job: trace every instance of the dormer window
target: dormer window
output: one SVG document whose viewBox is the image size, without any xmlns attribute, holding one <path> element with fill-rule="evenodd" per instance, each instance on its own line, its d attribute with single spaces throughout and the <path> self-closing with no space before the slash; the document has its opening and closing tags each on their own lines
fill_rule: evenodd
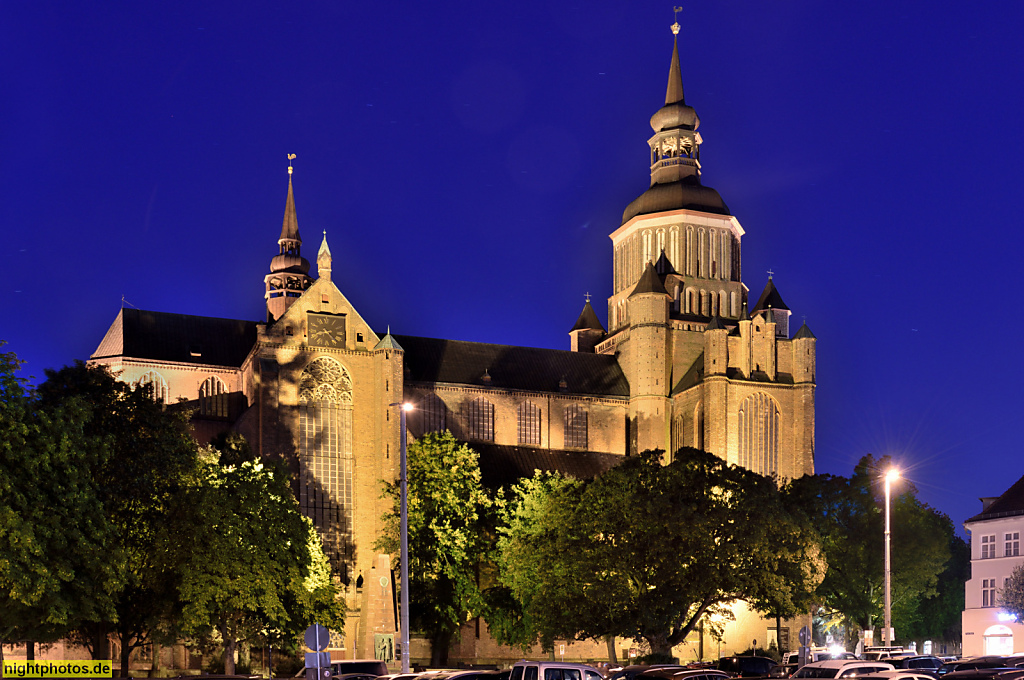
<svg viewBox="0 0 1024 680">
<path fill-rule="evenodd" d="M 194 344 L 189 346 L 189 350 L 190 356 L 195 357 L 201 357 L 202 355 L 200 345 Z"/>
</svg>

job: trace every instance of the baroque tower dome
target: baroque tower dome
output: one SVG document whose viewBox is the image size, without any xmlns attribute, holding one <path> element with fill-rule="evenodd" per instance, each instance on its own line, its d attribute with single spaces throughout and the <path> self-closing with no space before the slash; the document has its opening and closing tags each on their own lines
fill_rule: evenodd
<svg viewBox="0 0 1024 680">
<path fill-rule="evenodd" d="M 724 215 L 731 214 L 717 191 L 701 184 L 700 146 L 703 142 L 698 129 L 701 121 L 695 110 L 685 102 L 678 48 L 679 23 L 671 26 L 675 36 L 665 103 L 652 117 L 650 122 L 655 135 L 649 139 L 651 187 L 628 205 L 623 214 L 622 225 L 636 216 L 683 208 Z"/>
</svg>

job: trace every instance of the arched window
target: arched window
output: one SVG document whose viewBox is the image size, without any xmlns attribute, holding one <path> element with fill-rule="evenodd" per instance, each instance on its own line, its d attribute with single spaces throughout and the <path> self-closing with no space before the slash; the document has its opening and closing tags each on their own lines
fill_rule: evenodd
<svg viewBox="0 0 1024 680">
<path fill-rule="evenodd" d="M 155 402 L 166 404 L 168 401 L 168 389 L 167 384 L 163 377 L 156 371 L 149 371 L 137 380 L 137 386 L 142 389 L 147 390 Z"/>
<path fill-rule="evenodd" d="M 765 393 L 759 392 L 746 397 L 739 408 L 739 465 L 762 475 L 773 475 L 778 473 L 778 447 L 779 409 L 774 399 Z"/>
<path fill-rule="evenodd" d="M 419 403 L 417 409 L 420 413 L 423 433 L 442 432 L 447 428 L 446 423 L 446 414 L 447 410 L 443 401 L 435 393 L 429 393 L 422 398 Z"/>
<path fill-rule="evenodd" d="M 527 401 L 519 405 L 517 412 L 517 425 L 518 443 L 523 444 L 541 445 L 541 411 L 534 403 Z"/>
<path fill-rule="evenodd" d="M 565 409 L 565 444 L 566 448 L 588 448 L 588 414 L 586 410 L 578 404 L 572 404 Z"/>
<path fill-rule="evenodd" d="M 702 402 L 698 402 L 694 410 L 693 425 L 693 435 L 692 444 L 693 448 L 700 450 L 704 450 L 704 411 Z"/>
<path fill-rule="evenodd" d="M 986 629 L 983 634 L 984 640 L 984 654 L 989 655 L 1008 655 L 1013 653 L 1013 635 L 1012 631 L 1009 627 L 1002 625 L 995 625 Z"/>
<path fill-rule="evenodd" d="M 311 361 L 302 372 L 299 383 L 299 497 L 301 511 L 313 521 L 323 539 L 325 549 L 335 572 L 346 578 L 348 564 L 353 554 L 352 545 L 353 492 L 352 423 L 352 384 L 348 372 L 334 358 L 322 357 Z"/>
<path fill-rule="evenodd" d="M 209 376 L 199 389 L 199 408 L 200 416 L 214 418 L 228 418 L 228 396 L 227 389 L 223 381 L 218 376 Z"/>
<path fill-rule="evenodd" d="M 482 396 L 463 405 L 463 413 L 466 426 L 466 438 L 470 440 L 489 441 L 494 441 L 494 406 Z"/>
</svg>

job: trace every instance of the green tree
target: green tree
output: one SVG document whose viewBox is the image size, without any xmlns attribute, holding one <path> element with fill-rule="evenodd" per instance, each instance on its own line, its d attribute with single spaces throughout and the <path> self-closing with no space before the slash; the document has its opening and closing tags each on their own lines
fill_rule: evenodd
<svg viewBox="0 0 1024 680">
<path fill-rule="evenodd" d="M 24 380 L 16 375 L 20 363 L 13 352 L 0 353 L 0 640 L 23 639 L 50 641 L 67 635 L 72 628 L 94 621 L 108 620 L 114 616 L 112 604 L 102 593 L 119 588 L 120 578 L 108 549 L 114 532 L 99 502 L 103 458 L 84 444 L 88 408 L 81 398 L 41 407 L 24 387 Z"/>
<path fill-rule="evenodd" d="M 884 498 L 883 475 L 892 465 L 888 458 L 877 460 L 869 455 L 861 459 L 850 478 L 825 475 L 806 476 L 793 481 L 787 492 L 789 502 L 802 509 L 822 539 L 822 547 L 829 569 L 817 592 L 819 602 L 832 616 L 846 621 L 849 630 L 870 629 L 882 614 L 884 570 Z M 903 611 L 904 623 L 909 625 L 915 603 L 936 596 L 938 579 L 950 559 L 950 524 L 948 519 L 917 499 L 916 490 L 908 480 L 901 480 L 893 489 L 891 504 L 892 578 L 893 614 Z M 897 627 L 898 637 L 906 633 Z M 900 621 L 894 617 L 894 629 Z"/>
<path fill-rule="evenodd" d="M 1024 621 L 1024 565 L 1020 565 L 1015 567 L 1010 576 L 1005 582 L 1004 586 L 999 592 L 999 605 L 1008 612 L 1016 617 L 1017 621 Z"/>
<path fill-rule="evenodd" d="M 302 515 L 291 491 L 288 474 L 281 465 L 248 460 L 235 448 L 229 456 L 240 463 L 220 465 L 218 452 L 211 448 L 205 457 L 201 482 L 184 494 L 177 512 L 188 518 L 192 531 L 172 542 L 167 551 L 181 556 L 180 600 L 182 604 L 179 623 L 182 633 L 203 640 L 218 638 L 222 644 L 225 673 L 234 674 L 234 655 L 240 641 L 278 641 L 295 636 L 314 621 L 339 631 L 344 625 L 344 608 L 319 537 L 310 520 Z"/>
<path fill-rule="evenodd" d="M 93 464 L 78 473 L 91 475 L 102 511 L 111 528 L 102 554 L 117 570 L 110 588 L 89 593 L 113 613 L 108 617 L 80 625 L 73 636 L 88 645 L 95 658 L 109 658 L 106 642 L 111 631 L 119 638 L 122 672 L 127 673 L 131 651 L 151 641 L 149 636 L 172 611 L 176 601 L 173 567 L 166 562 L 166 555 L 154 549 L 162 532 L 178 532 L 170 526 L 176 517 L 167 510 L 197 470 L 198 448 L 191 435 L 187 411 L 168 409 L 154 401 L 150 392 L 119 381 L 104 367 L 87 365 L 79 361 L 58 371 L 46 370 L 47 378 L 37 389 L 39 407 L 44 410 L 78 404 L 85 414 L 78 451 L 79 459 Z"/>
<path fill-rule="evenodd" d="M 813 538 L 785 513 L 774 481 L 727 463 L 714 455 L 692 449 L 681 449 L 672 463 L 661 465 L 661 452 L 651 451 L 627 459 L 588 484 L 556 486 L 545 502 L 525 504 L 523 494 L 511 513 L 516 519 L 502 530 L 501 576 L 524 605 L 524 617 L 532 621 L 540 637 L 599 638 L 614 635 L 646 640 L 653 655 L 668 656 L 708 611 L 741 599 L 780 606 L 798 603 L 798 592 L 812 588 L 822 564 L 803 548 Z M 803 581 L 797 587 L 785 581 L 794 573 Z M 541 520 L 530 517 L 543 512 Z"/>
<path fill-rule="evenodd" d="M 495 504 L 482 488 L 477 453 L 447 432 L 424 435 L 409 445 L 407 460 L 408 492 L 408 525 L 411 626 L 430 635 L 432 665 L 446 665 L 449 646 L 462 623 L 485 609 L 477 578 L 478 567 L 487 554 L 489 542 L 488 518 Z M 386 527 L 375 547 L 396 556 L 400 553 L 399 516 L 400 489 L 397 481 L 385 484 L 385 495 L 394 499 L 394 510 L 383 518 Z"/>
</svg>

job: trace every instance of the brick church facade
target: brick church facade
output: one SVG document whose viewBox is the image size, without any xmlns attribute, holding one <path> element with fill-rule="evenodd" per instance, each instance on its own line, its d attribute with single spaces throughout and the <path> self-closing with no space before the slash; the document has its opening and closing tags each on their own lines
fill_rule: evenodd
<svg viewBox="0 0 1024 680">
<path fill-rule="evenodd" d="M 332 258 L 325 233 L 316 257 L 316 277 L 302 251 L 290 166 L 283 226 L 264 284 L 267 318 L 248 322 L 122 308 L 91 358 L 130 382 L 151 385 L 156 398 L 171 403 L 184 399 L 195 404 L 195 435 L 202 442 L 227 429 L 242 433 L 259 455 L 284 459 L 290 465 L 300 506 L 320 530 L 334 568 L 343 582 L 350 616 L 343 638 L 334 641 L 336 658 L 372 658 L 375 635 L 395 633 L 394 584 L 389 558 L 372 549 L 389 502 L 381 497 L 381 483 L 398 478 L 399 404 L 410 400 L 409 436 L 447 429 L 479 451 L 484 483 L 496 487 L 543 468 L 591 478 L 638 451 L 693 446 L 763 474 L 789 479 L 814 472 L 815 338 L 805 324 L 791 334 L 790 312 L 770 278 L 759 298 L 751 302 L 741 276 L 742 228 L 718 193 L 701 182 L 699 117 L 684 99 L 678 52 L 674 45 L 665 104 L 651 117 L 650 187 L 626 208 L 619 227 L 612 232 L 613 292 L 608 301 L 606 330 L 588 300 L 570 333 L 568 351 L 415 337 L 372 329 L 331 279 Z M 519 658 L 520 653 L 495 646 L 476 623 L 453 649 L 452 660 Z M 745 649 L 752 638 L 766 642 L 775 625 L 750 615 L 728 626 L 722 653 Z M 602 657 L 604 645 L 588 656 Z"/>
</svg>

